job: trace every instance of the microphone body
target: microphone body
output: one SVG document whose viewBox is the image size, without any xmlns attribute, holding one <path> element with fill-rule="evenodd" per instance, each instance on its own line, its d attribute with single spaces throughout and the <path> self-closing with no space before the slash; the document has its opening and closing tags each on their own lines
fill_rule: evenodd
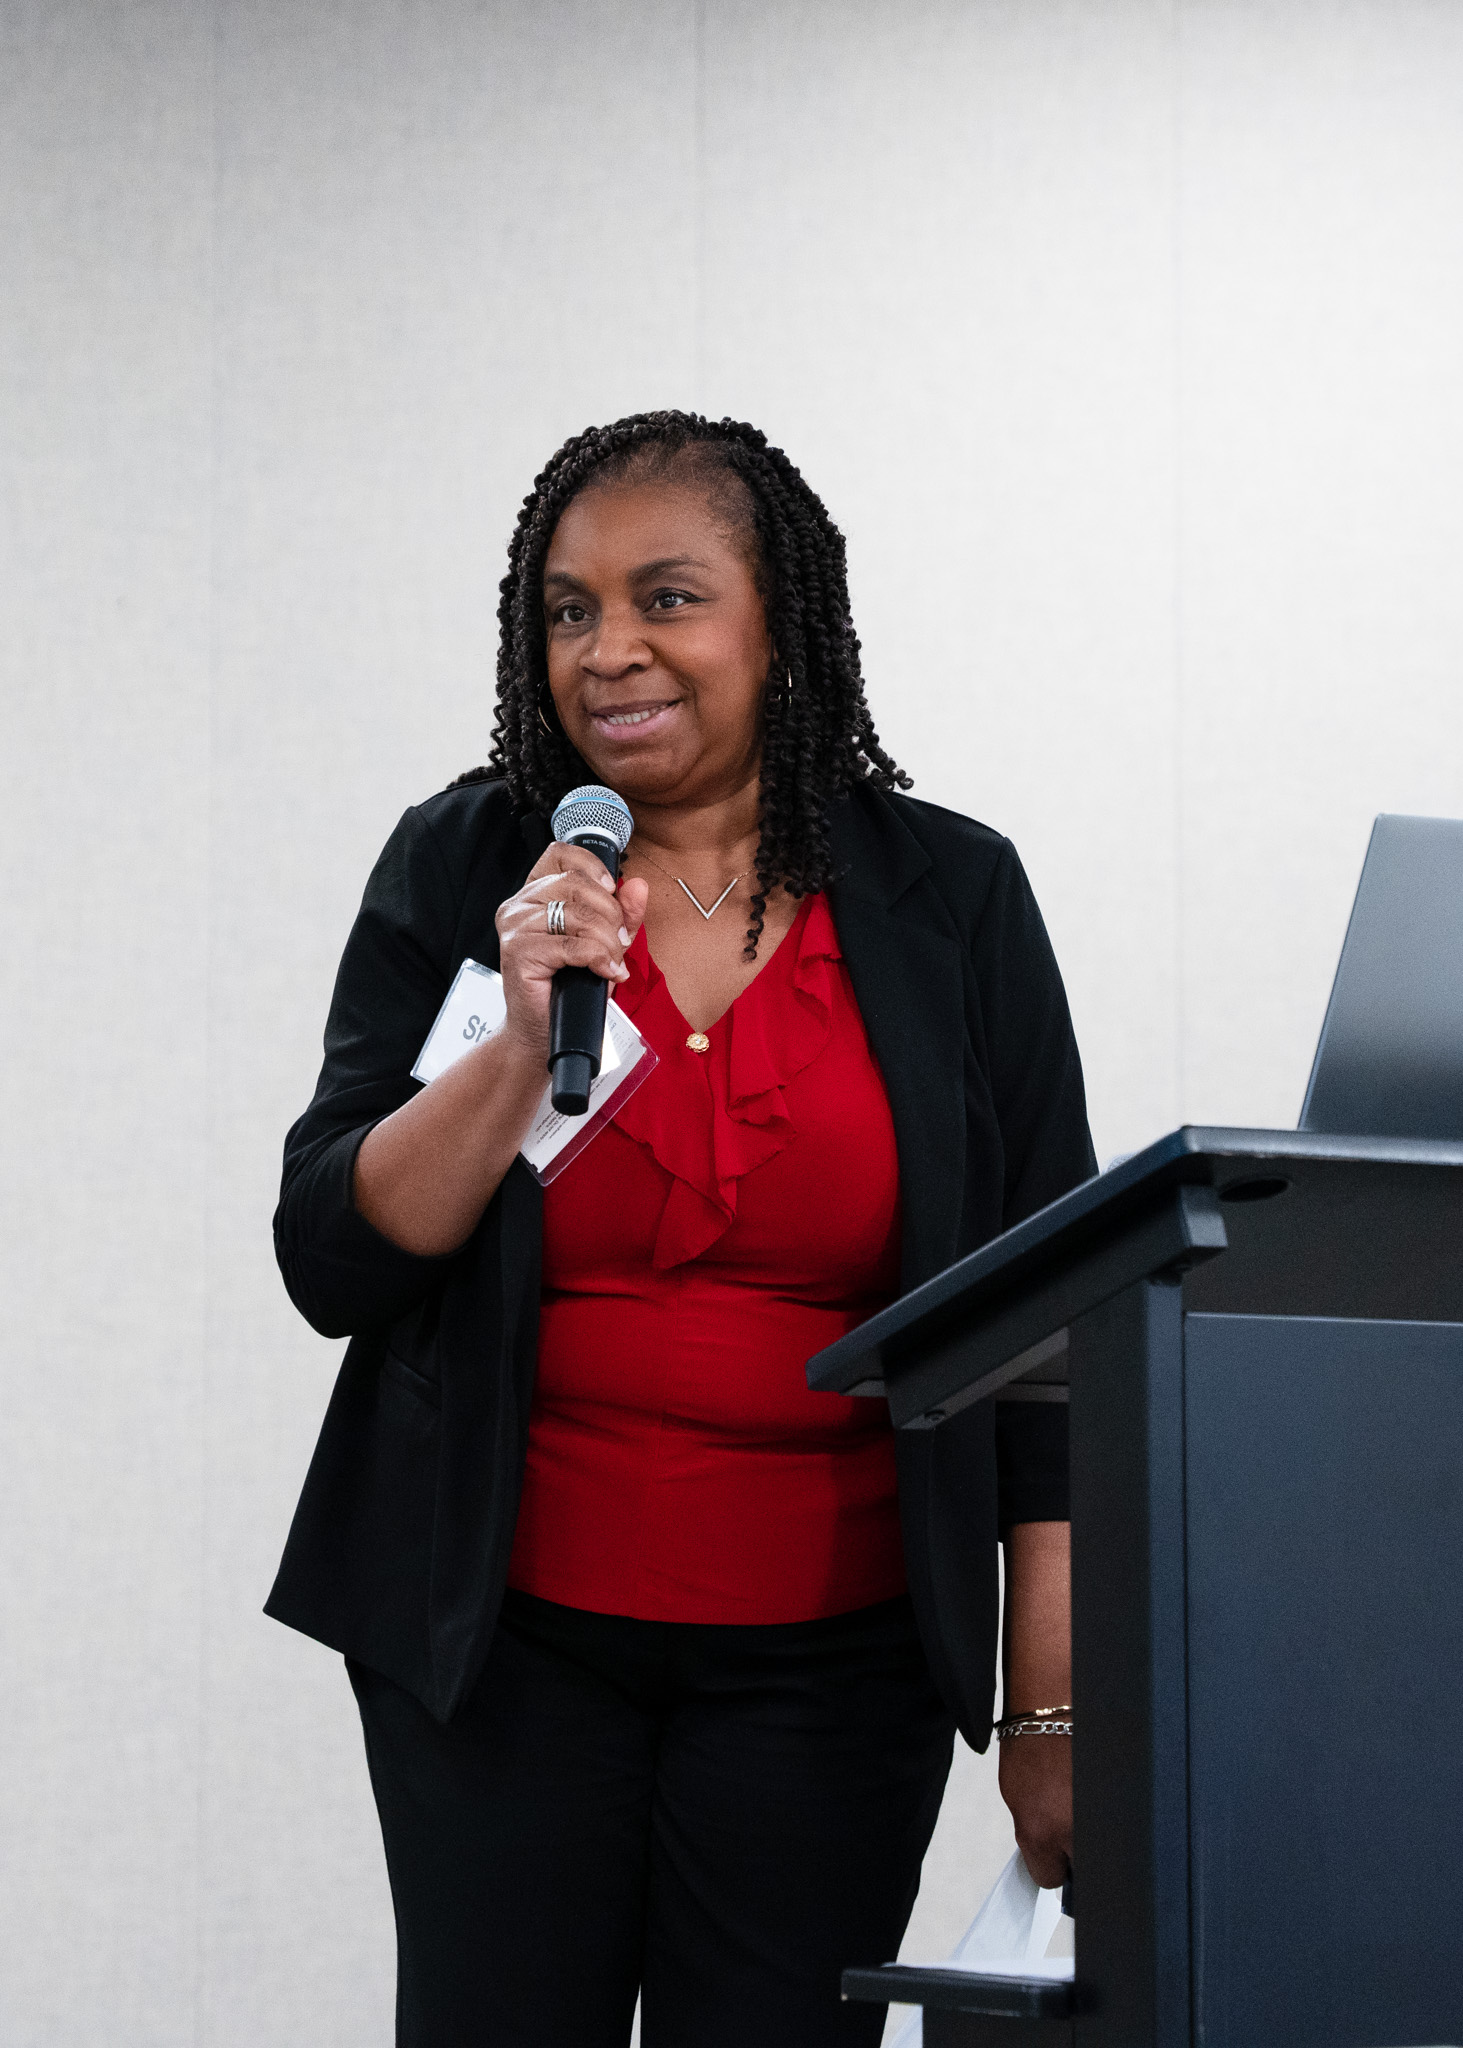
<svg viewBox="0 0 1463 2048">
<path fill-rule="evenodd" d="M 608 989 L 605 981 L 588 969 L 570 966 L 556 971 L 551 996 L 549 1058 L 553 1108 L 562 1115 L 581 1116 L 587 1112 L 590 1084 L 599 1071 L 605 1030 Z M 613 879 L 618 879 L 619 859 L 633 831 L 633 820 L 622 800 L 611 790 L 591 784 L 569 792 L 553 814 L 553 833 L 559 843 L 583 846 L 601 860 Z"/>
</svg>

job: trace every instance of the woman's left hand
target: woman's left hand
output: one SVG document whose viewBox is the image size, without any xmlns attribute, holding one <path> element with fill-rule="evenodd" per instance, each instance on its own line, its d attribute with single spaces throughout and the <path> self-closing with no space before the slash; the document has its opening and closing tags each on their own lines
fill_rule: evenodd
<svg viewBox="0 0 1463 2048">
<path fill-rule="evenodd" d="M 1013 1816 L 1016 1841 L 1032 1878 L 1042 1888 L 1057 1888 L 1065 1882 L 1071 1867 L 1073 1826 L 1071 1739 L 1064 1736 L 1011 1736 L 1000 1745 L 999 1782 L 1001 1793 Z"/>
<path fill-rule="evenodd" d="M 1065 1522 L 1031 1522 L 1012 1525 L 1006 1537 L 1006 1584 L 1008 1643 L 1005 1713 L 1009 1715 L 1068 1705 L 1071 1701 L 1070 1608 L 1070 1525 Z M 1014 1818 L 1016 1840 L 1031 1875 L 1045 1889 L 1063 1884 L 1071 1866 L 1073 1829 L 1071 1737 L 1028 1734 L 1008 1737 L 1000 1746 L 999 1781 L 1001 1793 Z"/>
</svg>

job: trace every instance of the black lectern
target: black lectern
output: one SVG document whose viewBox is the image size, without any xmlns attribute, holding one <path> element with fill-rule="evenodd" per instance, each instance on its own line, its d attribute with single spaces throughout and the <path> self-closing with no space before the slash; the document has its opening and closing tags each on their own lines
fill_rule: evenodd
<svg viewBox="0 0 1463 2048">
<path fill-rule="evenodd" d="M 1186 1128 L 1112 1169 L 925 1285 L 809 1363 L 811 1386 L 888 1395 L 896 1426 L 923 1429 L 982 1397 L 1070 1399 L 1072 1462 L 1076 1961 L 1072 1984 L 980 1977 L 950 1970 L 858 1966 L 845 1974 L 847 1996 L 923 2003 L 928 2048 L 1393 2048 L 1463 2037 L 1463 1189 L 1463 1143 Z"/>
</svg>

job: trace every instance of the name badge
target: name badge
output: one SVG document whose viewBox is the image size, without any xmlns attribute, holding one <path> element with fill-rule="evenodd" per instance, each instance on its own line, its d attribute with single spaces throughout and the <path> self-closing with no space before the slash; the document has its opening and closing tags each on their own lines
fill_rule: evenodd
<svg viewBox="0 0 1463 2048">
<path fill-rule="evenodd" d="M 599 1071 L 590 1084 L 588 1112 L 582 1117 L 566 1117 L 552 1108 L 552 1080 L 547 1082 L 519 1154 L 542 1184 L 547 1185 L 574 1160 L 658 1063 L 657 1055 L 613 999 L 607 1001 L 606 1028 Z M 501 974 L 470 959 L 464 960 L 413 1067 L 412 1078 L 428 1084 L 499 1029 L 507 1017 Z"/>
</svg>

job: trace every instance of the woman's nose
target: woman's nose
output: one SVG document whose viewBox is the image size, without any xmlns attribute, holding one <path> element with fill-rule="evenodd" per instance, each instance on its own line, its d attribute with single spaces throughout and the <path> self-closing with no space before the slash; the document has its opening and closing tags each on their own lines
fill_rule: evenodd
<svg viewBox="0 0 1463 2048">
<path fill-rule="evenodd" d="M 599 628 L 582 660 L 583 668 L 596 675 L 612 677 L 647 668 L 653 658 L 638 615 L 633 608 L 607 608 L 601 617 Z"/>
</svg>

